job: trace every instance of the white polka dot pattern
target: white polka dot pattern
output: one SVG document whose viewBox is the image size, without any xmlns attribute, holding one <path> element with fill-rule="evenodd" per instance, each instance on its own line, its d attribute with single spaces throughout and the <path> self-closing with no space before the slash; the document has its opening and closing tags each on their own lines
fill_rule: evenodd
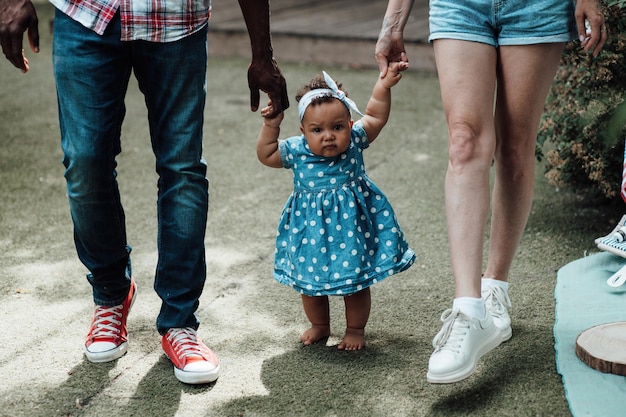
<svg viewBox="0 0 626 417">
<path fill-rule="evenodd" d="M 409 247 L 399 226 L 394 211 L 384 194 L 367 176 L 363 161 L 362 152 L 369 144 L 361 123 L 355 122 L 352 132 L 352 144 L 346 152 L 334 158 L 322 158 L 311 153 L 303 136 L 289 138 L 279 144 L 284 167 L 294 170 L 294 190 L 285 205 L 279 224 L 276 241 L 275 262 L 275 279 L 281 283 L 291 286 L 300 293 L 312 296 L 325 295 L 350 295 L 407 268 L 414 262 L 415 254 Z"/>
</svg>

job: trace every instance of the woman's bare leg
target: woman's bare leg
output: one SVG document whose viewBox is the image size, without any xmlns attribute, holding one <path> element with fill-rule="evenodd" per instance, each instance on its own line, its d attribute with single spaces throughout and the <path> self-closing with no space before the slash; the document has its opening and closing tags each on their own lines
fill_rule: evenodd
<svg viewBox="0 0 626 417">
<path fill-rule="evenodd" d="M 507 282 L 510 268 L 529 216 L 532 204 L 533 196 L 535 157 L 535 146 L 538 129 L 546 98 L 560 60 L 564 45 L 560 43 L 533 45 L 500 47 L 498 61 L 498 83 L 495 118 L 497 142 L 494 163 L 496 173 L 492 197 L 492 213 L 490 229 L 490 241 L 488 261 L 484 276 Z"/>
<path fill-rule="evenodd" d="M 443 105 L 448 127 L 449 162 L 445 180 L 445 201 L 450 255 L 455 283 L 455 297 L 467 297 L 480 298 L 480 280 L 482 269 L 484 236 L 490 201 L 490 185 L 489 174 L 496 145 L 493 111 L 496 81 L 496 68 L 497 52 L 494 47 L 480 43 L 443 39 L 434 42 Z"/>
</svg>

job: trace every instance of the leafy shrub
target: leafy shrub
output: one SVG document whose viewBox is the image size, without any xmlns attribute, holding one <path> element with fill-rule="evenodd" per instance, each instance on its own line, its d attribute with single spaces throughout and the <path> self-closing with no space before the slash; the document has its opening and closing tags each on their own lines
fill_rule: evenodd
<svg viewBox="0 0 626 417">
<path fill-rule="evenodd" d="M 603 7 L 609 39 L 596 59 L 581 50 L 579 41 L 570 42 L 566 47 L 547 102 L 538 137 L 537 158 L 546 160 L 546 176 L 549 182 L 557 187 L 570 187 L 582 192 L 609 199 L 619 195 L 624 157 L 624 141 L 626 133 L 626 19 L 623 15 L 626 10 L 626 0 L 611 0 Z M 543 149 L 548 149 L 544 156 Z"/>
</svg>

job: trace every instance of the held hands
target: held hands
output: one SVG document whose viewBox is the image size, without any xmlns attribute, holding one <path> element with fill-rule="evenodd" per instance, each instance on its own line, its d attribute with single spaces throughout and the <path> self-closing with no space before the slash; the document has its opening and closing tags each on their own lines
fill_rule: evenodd
<svg viewBox="0 0 626 417">
<path fill-rule="evenodd" d="M 273 100 L 270 100 L 267 106 L 261 109 L 261 115 L 264 119 L 264 125 L 268 127 L 275 128 L 279 128 L 281 123 L 284 118 L 284 112 L 276 110 L 273 104 Z"/>
<path fill-rule="evenodd" d="M 408 59 L 405 50 L 402 32 L 394 31 L 390 28 L 384 25 L 379 35 L 375 49 L 375 58 L 380 71 L 381 77 L 385 77 L 391 62 L 403 62 L 408 65 Z"/>
<path fill-rule="evenodd" d="M 0 42 L 3 52 L 7 59 L 17 68 L 26 73 L 29 69 L 28 59 L 24 55 L 24 51 L 22 45 L 24 32 L 28 30 L 28 37 L 31 50 L 37 54 L 39 51 L 39 43 L 38 20 L 35 8 L 30 0 L 0 0 Z"/>
<path fill-rule="evenodd" d="M 410 67 L 408 62 L 401 61 L 399 62 L 389 62 L 387 70 L 385 75 L 380 75 L 380 81 L 384 87 L 389 89 L 397 84 L 400 80 L 402 76 L 401 71 L 405 71 Z"/>
<path fill-rule="evenodd" d="M 578 33 L 581 46 L 585 52 L 590 52 L 596 58 L 607 39 L 607 33 L 603 15 L 600 3 L 596 0 L 577 0 L 575 15 Z"/>
<path fill-rule="evenodd" d="M 259 107 L 260 95 L 260 91 L 267 93 L 270 99 L 271 106 L 265 108 L 271 107 L 271 112 L 267 115 L 272 118 L 289 107 L 289 102 L 287 94 L 286 82 L 280 70 L 275 61 L 272 59 L 263 62 L 253 60 L 248 69 L 248 81 L 250 92 L 250 102 L 252 111 L 256 111 Z"/>
</svg>

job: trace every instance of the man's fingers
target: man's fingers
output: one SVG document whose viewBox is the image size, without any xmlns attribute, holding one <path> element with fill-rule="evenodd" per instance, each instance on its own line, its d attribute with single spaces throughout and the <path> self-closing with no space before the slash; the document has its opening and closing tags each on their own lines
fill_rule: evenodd
<svg viewBox="0 0 626 417">
<path fill-rule="evenodd" d="M 270 96 L 270 100 L 271 106 L 269 109 L 267 117 L 272 118 L 274 118 L 276 115 L 284 110 L 282 106 L 282 101 L 281 97 Z"/>
<path fill-rule="evenodd" d="M 250 91 L 250 99 L 251 109 L 253 112 L 258 111 L 261 94 L 267 94 L 270 100 L 273 104 L 273 109 L 272 113 L 277 114 L 283 111 L 289 106 L 286 90 L 286 83 L 279 70 L 275 67 L 273 72 L 267 69 L 261 71 L 258 66 L 251 65 L 248 71 L 248 84 Z"/>
<path fill-rule="evenodd" d="M 289 108 L 289 101 L 286 88 L 282 90 L 282 100 L 281 102 L 283 111 Z"/>
<path fill-rule="evenodd" d="M 17 68 L 24 72 L 28 71 L 24 60 L 23 50 L 21 46 L 21 38 L 17 41 L 12 38 L 8 38 L 2 39 L 2 48 L 5 55 L 8 61 Z"/>
<path fill-rule="evenodd" d="M 23 69 L 21 70 L 25 73 L 29 71 L 30 69 L 29 62 L 27 58 L 23 55 L 23 61 L 22 59 L 23 65 Z"/>
<path fill-rule="evenodd" d="M 250 104 L 251 110 L 252 112 L 256 112 L 258 110 L 259 106 L 260 96 L 259 89 L 256 87 L 250 86 Z"/>
<path fill-rule="evenodd" d="M 28 31 L 28 36 L 30 47 L 33 52 L 38 53 L 39 51 L 39 43 L 40 37 L 39 39 L 38 22 L 36 21 L 29 26 Z"/>
</svg>

